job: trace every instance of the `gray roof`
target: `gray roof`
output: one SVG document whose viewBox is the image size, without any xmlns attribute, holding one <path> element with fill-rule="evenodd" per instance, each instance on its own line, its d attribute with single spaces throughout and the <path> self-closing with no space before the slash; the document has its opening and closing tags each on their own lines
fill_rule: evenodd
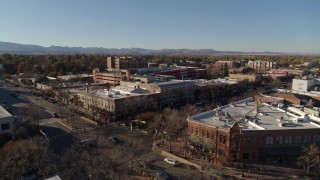
<svg viewBox="0 0 320 180">
<path fill-rule="evenodd" d="M 236 103 L 223 106 L 210 111 L 209 111 L 195 115 L 189 118 L 189 120 L 205 124 L 206 125 L 220 127 L 230 127 L 237 121 L 240 127 L 243 131 L 254 130 L 274 130 L 297 129 L 308 129 L 319 128 L 320 130 L 320 125 L 317 124 L 311 121 L 307 121 L 301 122 L 296 119 L 303 120 L 303 118 L 298 115 L 286 111 L 277 107 L 273 107 L 270 105 L 264 103 L 260 103 L 258 107 L 258 114 L 254 109 L 254 103 L 255 103 L 253 98 L 249 98 L 236 102 Z"/>
<path fill-rule="evenodd" d="M 192 81 L 175 80 L 170 80 L 172 81 L 163 82 L 159 82 L 155 83 L 159 85 L 158 86 L 162 89 L 167 89 L 179 87 L 184 86 L 193 86 L 194 84 L 194 82 Z"/>
</svg>

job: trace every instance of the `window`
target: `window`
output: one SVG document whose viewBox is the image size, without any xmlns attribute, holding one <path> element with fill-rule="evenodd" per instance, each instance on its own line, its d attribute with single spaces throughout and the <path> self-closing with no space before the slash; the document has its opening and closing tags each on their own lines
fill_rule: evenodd
<svg viewBox="0 0 320 180">
<path fill-rule="evenodd" d="M 191 133 L 195 132 L 194 131 L 194 128 L 192 126 L 191 128 Z"/>
<path fill-rule="evenodd" d="M 314 143 L 316 144 L 320 144 L 320 136 L 319 135 L 315 135 L 314 138 Z"/>
<path fill-rule="evenodd" d="M 198 135 L 198 128 L 196 128 L 196 135 Z"/>
<path fill-rule="evenodd" d="M 233 147 L 234 148 L 236 144 L 236 142 L 233 138 L 231 141 L 231 147 Z"/>
<path fill-rule="evenodd" d="M 243 138 L 242 143 L 243 141 L 243 146 L 246 146 L 247 144 L 247 138 Z"/>
<path fill-rule="evenodd" d="M 256 145 L 257 140 L 256 140 L 255 136 L 253 139 L 252 137 L 252 144 L 255 145 Z"/>
<path fill-rule="evenodd" d="M 304 143 L 306 144 L 311 142 L 311 137 L 307 135 L 304 137 Z"/>
<path fill-rule="evenodd" d="M 256 157 L 256 153 L 254 151 L 252 154 L 252 159 L 255 159 Z"/>
<path fill-rule="evenodd" d="M 266 140 L 266 144 L 273 144 L 273 138 L 271 137 L 267 137 Z"/>
<path fill-rule="evenodd" d="M 292 137 L 290 136 L 286 136 L 285 140 L 285 144 L 291 144 L 292 142 Z"/>
<path fill-rule="evenodd" d="M 202 131 L 202 132 L 201 136 L 204 137 L 205 136 L 205 132 L 203 128 Z"/>
<path fill-rule="evenodd" d="M 281 136 L 277 136 L 275 142 L 275 144 L 282 144 L 283 142 L 283 137 Z"/>
<path fill-rule="evenodd" d="M 209 131 L 206 131 L 206 138 L 209 138 Z"/>
<path fill-rule="evenodd" d="M 243 153 L 242 155 L 242 159 L 249 159 L 249 153 Z"/>
<path fill-rule="evenodd" d="M 226 142 L 226 136 L 220 135 L 220 143 L 225 144 Z"/>
<path fill-rule="evenodd" d="M 295 138 L 295 142 L 293 143 L 300 144 L 301 142 L 301 138 L 302 140 L 301 136 L 296 136 Z"/>
<path fill-rule="evenodd" d="M 5 123 L 7 124 L 1 124 L 1 128 L 2 130 L 6 130 L 10 129 L 10 127 L 9 123 Z"/>
</svg>

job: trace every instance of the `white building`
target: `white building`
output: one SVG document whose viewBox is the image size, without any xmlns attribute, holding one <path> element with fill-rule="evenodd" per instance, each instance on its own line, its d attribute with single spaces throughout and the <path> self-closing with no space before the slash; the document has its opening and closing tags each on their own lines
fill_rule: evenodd
<svg viewBox="0 0 320 180">
<path fill-rule="evenodd" d="M 305 78 L 307 79 L 293 79 L 292 84 L 292 90 L 307 92 L 308 91 L 315 90 L 312 88 L 316 86 L 319 85 L 320 85 L 320 80 L 316 79 L 309 79 Z"/>
<path fill-rule="evenodd" d="M 7 139 L 5 138 L 9 138 L 13 135 L 14 127 L 15 127 L 14 122 L 15 118 L 5 109 L 1 106 L 0 107 L 0 141 L 3 140 Z"/>
</svg>

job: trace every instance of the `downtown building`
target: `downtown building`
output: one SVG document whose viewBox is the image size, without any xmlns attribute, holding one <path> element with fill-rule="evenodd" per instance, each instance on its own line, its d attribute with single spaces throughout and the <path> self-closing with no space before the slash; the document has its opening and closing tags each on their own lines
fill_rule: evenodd
<svg viewBox="0 0 320 180">
<path fill-rule="evenodd" d="M 208 161 L 213 162 L 219 162 L 230 163 L 235 162 L 260 163 L 264 162 L 271 163 L 282 163 L 294 161 L 301 153 L 302 146 L 306 146 L 313 143 L 320 145 L 320 118 L 312 114 L 304 112 L 302 108 L 293 106 L 283 109 L 283 99 L 279 98 L 263 96 L 262 95 L 254 98 L 249 98 L 230 104 L 216 108 L 210 111 L 204 112 L 187 118 L 188 124 L 188 130 L 191 135 L 190 140 L 196 145 L 201 146 L 205 149 L 204 154 Z"/>
<path fill-rule="evenodd" d="M 126 69 L 135 68 L 144 68 L 148 67 L 148 60 L 145 58 L 127 57 L 107 57 L 107 67 L 110 71 L 111 69 L 114 70 Z"/>
<path fill-rule="evenodd" d="M 17 117 L 13 116 L 12 115 L 12 114 L 7 111 L 4 107 L 0 105 L 0 144 L 1 144 L 12 138 L 14 134 L 14 130 L 16 125 L 18 122 L 18 121 Z"/>
</svg>

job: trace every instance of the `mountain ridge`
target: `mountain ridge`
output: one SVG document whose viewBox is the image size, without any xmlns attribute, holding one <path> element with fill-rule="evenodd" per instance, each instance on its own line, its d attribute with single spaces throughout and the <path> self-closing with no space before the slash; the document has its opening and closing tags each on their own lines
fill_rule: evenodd
<svg viewBox="0 0 320 180">
<path fill-rule="evenodd" d="M 296 53 L 274 52 L 254 52 L 232 51 L 220 51 L 212 49 L 189 49 L 185 48 L 177 49 L 164 49 L 156 50 L 152 49 L 136 48 L 114 48 L 92 47 L 79 47 L 59 46 L 53 45 L 48 47 L 44 47 L 39 45 L 27 44 L 21 44 L 17 43 L 7 42 L 0 41 L 0 54 L 6 54 L 4 53 L 15 54 L 35 55 L 58 54 L 98 54 L 121 55 L 318 55 L 315 53 Z"/>
</svg>

